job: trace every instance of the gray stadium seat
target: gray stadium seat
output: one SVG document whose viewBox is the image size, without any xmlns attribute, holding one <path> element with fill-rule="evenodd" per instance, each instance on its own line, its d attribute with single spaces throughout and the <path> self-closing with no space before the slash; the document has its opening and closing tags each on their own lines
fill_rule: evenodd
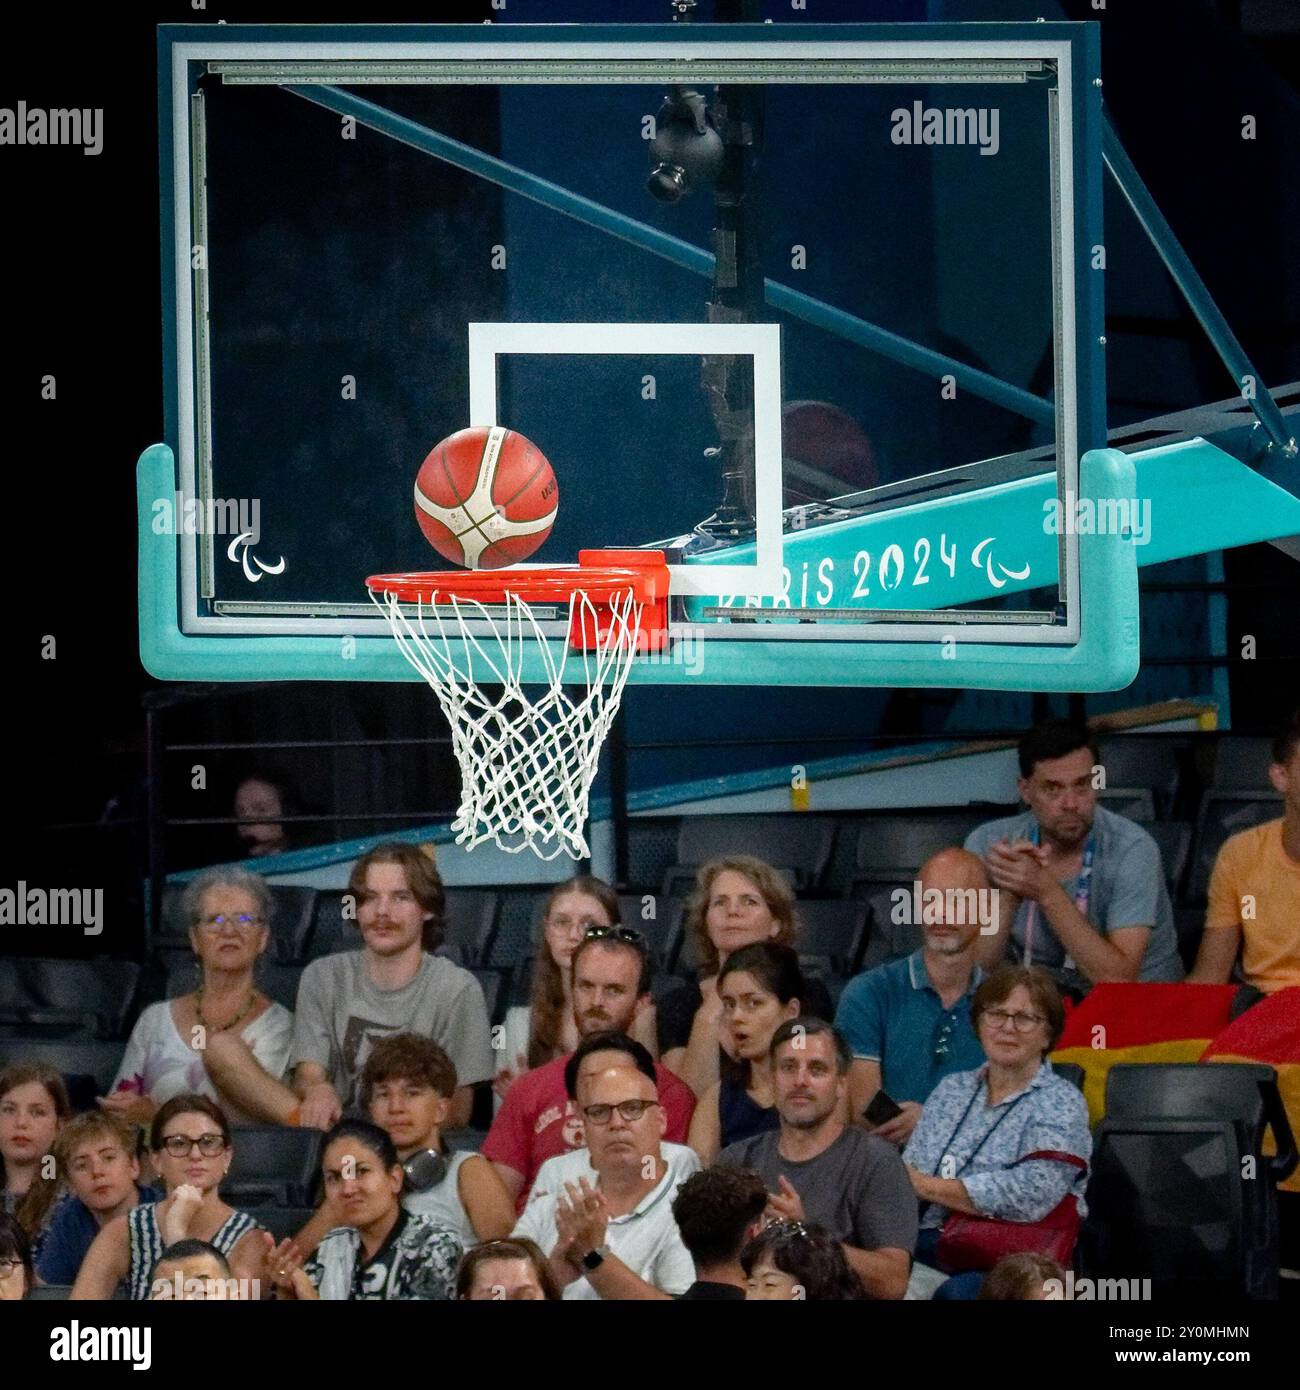
<svg viewBox="0 0 1300 1390">
<path fill-rule="evenodd" d="M 619 895 L 620 921 L 622 925 L 641 931 L 646 937 L 655 968 L 666 968 L 676 947 L 674 927 L 680 927 L 680 914 L 676 911 L 679 902 L 657 893 Z M 646 917 L 646 911 L 654 915 Z"/>
<path fill-rule="evenodd" d="M 486 947 L 479 961 L 485 967 L 496 969 L 512 968 L 532 955 L 540 938 L 542 908 L 547 892 L 534 889 L 502 890 L 498 895 L 496 917 Z"/>
<path fill-rule="evenodd" d="M 677 860 L 679 818 L 650 818 L 631 815 L 627 822 L 628 854 L 628 883 L 630 887 L 656 892 L 662 883 L 664 874 Z"/>
<path fill-rule="evenodd" d="M 271 1233 L 277 1243 L 295 1236 L 315 1214 L 315 1209 L 309 1206 L 277 1206 L 273 1205 L 253 1208 L 250 1213 L 259 1225 Z"/>
<path fill-rule="evenodd" d="M 127 1023 L 136 1000 L 141 974 L 141 965 L 132 961 L 105 959 L 65 959 L 6 957 L 0 961 L 0 1030 L 20 1037 L 43 1033 L 116 1039 L 126 1036 Z"/>
<path fill-rule="evenodd" d="M 1111 785 L 1098 791 L 1098 800 L 1108 811 L 1134 820 L 1153 821 L 1155 817 L 1155 806 L 1153 794 L 1149 788 Z"/>
<path fill-rule="evenodd" d="M 52 1301 L 67 1300 L 70 1295 L 72 1286 L 68 1285 L 37 1285 L 32 1286 L 27 1296 L 32 1301 Z"/>
<path fill-rule="evenodd" d="M 869 896 L 872 885 L 910 881 L 924 861 L 941 849 L 962 845 L 971 831 L 979 825 L 1010 813 L 1003 807 L 972 807 L 934 812 L 892 812 L 861 822 L 858 831 L 856 869 L 851 892 Z"/>
<path fill-rule="evenodd" d="M 1174 807 L 1181 777 L 1181 758 L 1190 747 L 1188 741 L 1169 736 L 1124 734 L 1108 737 L 1100 741 L 1101 762 L 1105 769 L 1107 784 L 1120 788 L 1145 788 L 1153 794 L 1156 812 L 1162 816 L 1170 814 Z"/>
<path fill-rule="evenodd" d="M 792 870 L 795 888 L 802 893 L 820 887 L 830 862 L 836 823 L 829 818 L 800 815 L 751 814 L 745 815 L 683 817 L 678 835 L 676 863 L 669 871 L 692 870 L 713 859 L 739 854 L 752 855 L 776 866 L 787 866 Z M 665 876 L 664 893 L 673 892 Z"/>
<path fill-rule="evenodd" d="M 234 1207 L 272 1204 L 286 1206 L 304 1205 L 310 1201 L 317 1182 L 323 1133 L 313 1128 L 268 1125 L 235 1126 L 232 1130 L 232 1159 L 229 1171 L 222 1185 L 222 1197 Z"/>
<path fill-rule="evenodd" d="M 1251 792 L 1261 795 L 1267 794 L 1270 786 L 1267 771 L 1272 762 L 1272 740 L 1266 737 L 1250 737 L 1227 735 L 1218 739 L 1215 750 L 1215 759 L 1212 786 L 1215 790 Z"/>
<path fill-rule="evenodd" d="M 1282 816 L 1282 800 L 1279 795 L 1267 796 L 1260 792 L 1228 792 L 1212 789 L 1204 794 L 1197 820 L 1191 868 L 1187 888 L 1187 899 L 1194 904 L 1205 901 L 1215 858 L 1223 844 L 1232 834 Z"/>
<path fill-rule="evenodd" d="M 512 972 L 509 968 L 475 967 L 471 971 L 482 987 L 489 1021 L 494 1024 L 502 1021 L 510 1000 L 510 980 Z"/>
<path fill-rule="evenodd" d="M 893 912 L 892 888 L 884 887 L 873 893 L 869 902 L 870 912 L 865 950 L 863 951 L 859 969 L 864 972 L 886 962 L 912 953 L 922 945 L 922 933 L 920 927 L 909 922 L 896 923 L 892 920 Z M 895 885 L 911 893 L 911 883 Z"/>
<path fill-rule="evenodd" d="M 1176 899 L 1190 856 L 1192 829 L 1190 823 L 1178 821 L 1141 822 L 1142 826 L 1155 840 L 1160 850 L 1165 872 L 1166 881 L 1171 897 Z"/>
<path fill-rule="evenodd" d="M 805 953 L 826 958 L 831 964 L 835 975 L 847 977 L 856 972 L 865 944 L 869 908 L 864 902 L 851 900 L 801 900 L 796 907 L 801 926 L 797 943 L 801 956 Z"/>
</svg>

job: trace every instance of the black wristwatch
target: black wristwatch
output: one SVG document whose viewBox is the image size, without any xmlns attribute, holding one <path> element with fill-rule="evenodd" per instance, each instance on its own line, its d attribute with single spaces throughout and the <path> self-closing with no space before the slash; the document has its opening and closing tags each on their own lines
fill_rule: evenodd
<svg viewBox="0 0 1300 1390">
<path fill-rule="evenodd" d="M 588 1271 L 594 1271 L 604 1262 L 609 1253 L 608 1247 L 603 1245 L 595 1248 L 581 1257 L 581 1264 Z"/>
</svg>

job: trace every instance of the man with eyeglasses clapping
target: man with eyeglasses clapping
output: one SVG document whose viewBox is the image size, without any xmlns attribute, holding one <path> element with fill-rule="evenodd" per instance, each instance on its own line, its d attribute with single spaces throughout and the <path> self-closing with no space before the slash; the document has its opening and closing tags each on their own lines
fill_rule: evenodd
<svg viewBox="0 0 1300 1390">
<path fill-rule="evenodd" d="M 587 1147 L 587 1172 L 558 1190 L 537 1191 L 511 1234 L 532 1239 L 544 1250 L 566 1300 L 663 1300 L 684 1292 L 695 1280 L 694 1264 L 680 1236 L 671 1206 L 680 1178 L 669 1168 L 660 1146 L 668 1123 L 654 1082 L 634 1068 L 620 1067 L 600 1072 L 582 1087 L 581 1119 Z"/>
</svg>

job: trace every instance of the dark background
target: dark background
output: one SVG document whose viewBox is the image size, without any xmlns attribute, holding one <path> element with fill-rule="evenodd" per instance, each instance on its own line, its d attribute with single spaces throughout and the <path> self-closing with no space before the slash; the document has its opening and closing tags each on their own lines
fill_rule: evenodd
<svg viewBox="0 0 1300 1390">
<path fill-rule="evenodd" d="M 5 575 L 16 618 L 9 650 L 5 883 L 105 885 L 109 922 L 100 949 L 128 954 L 138 936 L 145 757 L 143 703 L 197 695 L 165 716 L 166 741 L 423 738 L 443 731 L 424 687 L 319 684 L 204 693 L 159 687 L 140 669 L 136 631 L 134 461 L 162 435 L 155 40 L 157 22 L 407 22 L 485 18 L 487 5 L 439 6 L 287 4 L 137 4 L 130 13 L 84 4 L 11 14 L 0 56 L 0 105 L 104 107 L 105 152 L 93 159 L 75 149 L 0 147 L 7 359 L 0 390 L 9 445 Z M 777 22 L 1070 18 L 1101 23 L 1106 100 L 1129 152 L 1267 383 L 1300 380 L 1300 280 L 1296 242 L 1300 134 L 1300 13 L 1292 3 L 1111 0 L 1098 12 L 1088 0 L 967 3 L 811 0 L 805 12 L 770 0 L 763 13 Z M 625 727 L 632 742 L 681 730 L 772 738 L 1013 728 L 1044 706 L 1030 696 L 968 697 L 959 692 L 761 691 L 723 701 L 706 689 L 666 693 L 650 687 L 629 691 Z M 1108 375 L 1112 426 L 1231 394 L 1231 383 L 1125 209 L 1107 186 Z M 1259 660 L 1225 664 L 1236 730 L 1266 731 L 1300 691 L 1296 635 L 1297 568 L 1270 546 L 1253 546 L 1224 556 L 1229 653 L 1237 653 L 1243 632 L 1258 638 Z M 413 825 L 454 806 L 455 782 L 442 750 L 412 746 L 271 752 L 316 810 L 349 819 L 317 827 L 319 839 L 377 830 L 367 814 L 410 811 Z M 1088 700 L 1088 709 L 1213 688 L 1208 641 L 1164 593 L 1144 598 L 1144 653 L 1164 655 L 1128 693 Z M 233 781 L 263 754 L 170 752 L 163 776 L 169 815 L 227 815 Z M 606 2 L 508 0 L 506 21 L 612 21 Z M 229 830 L 199 827 L 169 837 L 170 868 L 231 853 Z M 634 784 L 692 772 L 702 761 L 698 752 L 631 762 Z M 667 3 L 619 0 L 618 20 L 667 20 Z M 1242 114 L 1258 117 L 1258 140 L 1240 140 Z M 41 377 L 57 377 L 57 400 L 41 401 Z M 832 750 L 793 744 L 791 762 Z M 190 789 L 194 765 L 206 767 L 207 791 Z M 56 639 L 56 659 L 41 658 L 46 637 Z"/>
</svg>

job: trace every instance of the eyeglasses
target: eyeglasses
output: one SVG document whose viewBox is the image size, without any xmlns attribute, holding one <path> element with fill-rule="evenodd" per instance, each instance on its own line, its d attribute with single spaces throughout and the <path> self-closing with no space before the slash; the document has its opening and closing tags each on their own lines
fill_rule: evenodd
<svg viewBox="0 0 1300 1390">
<path fill-rule="evenodd" d="M 936 1064 L 941 1062 L 947 1057 L 949 1050 L 949 1041 L 956 1027 L 956 1019 L 951 1013 L 945 1016 L 936 1038 L 933 1056 L 933 1060 Z"/>
<path fill-rule="evenodd" d="M 598 1103 L 584 1107 L 582 1113 L 585 1119 L 598 1126 L 602 1126 L 610 1122 L 613 1111 L 617 1110 L 623 1120 L 630 1123 L 639 1120 L 649 1108 L 660 1102 L 640 1099 L 631 1099 L 616 1104 Z"/>
<path fill-rule="evenodd" d="M 765 1230 L 777 1236 L 786 1236 L 802 1238 L 811 1238 L 811 1232 L 801 1221 L 776 1220 L 769 1223 Z"/>
<path fill-rule="evenodd" d="M 201 1155 L 205 1157 L 215 1157 L 224 1151 L 227 1146 L 224 1136 L 219 1133 L 210 1132 L 194 1138 L 182 1135 L 172 1135 L 163 1139 L 161 1146 L 170 1156 L 177 1158 L 188 1157 L 196 1146 Z"/>
<path fill-rule="evenodd" d="M 1012 1013 L 1004 1010 L 990 1009 L 983 1012 L 984 1018 L 990 1021 L 995 1028 L 1001 1028 L 1009 1021 L 1017 1033 L 1026 1033 L 1045 1021 L 1041 1015 L 1020 1012 Z"/>
<path fill-rule="evenodd" d="M 210 930 L 219 930 L 229 924 L 241 930 L 246 930 L 263 924 L 264 919 L 259 916 L 248 914 L 237 914 L 233 915 L 219 914 L 202 919 L 200 926 Z"/>
<path fill-rule="evenodd" d="M 584 935 L 584 940 L 593 940 L 610 938 L 630 944 L 640 948 L 645 948 L 646 938 L 639 930 L 618 925 L 613 926 L 593 925 L 586 928 Z"/>
</svg>

